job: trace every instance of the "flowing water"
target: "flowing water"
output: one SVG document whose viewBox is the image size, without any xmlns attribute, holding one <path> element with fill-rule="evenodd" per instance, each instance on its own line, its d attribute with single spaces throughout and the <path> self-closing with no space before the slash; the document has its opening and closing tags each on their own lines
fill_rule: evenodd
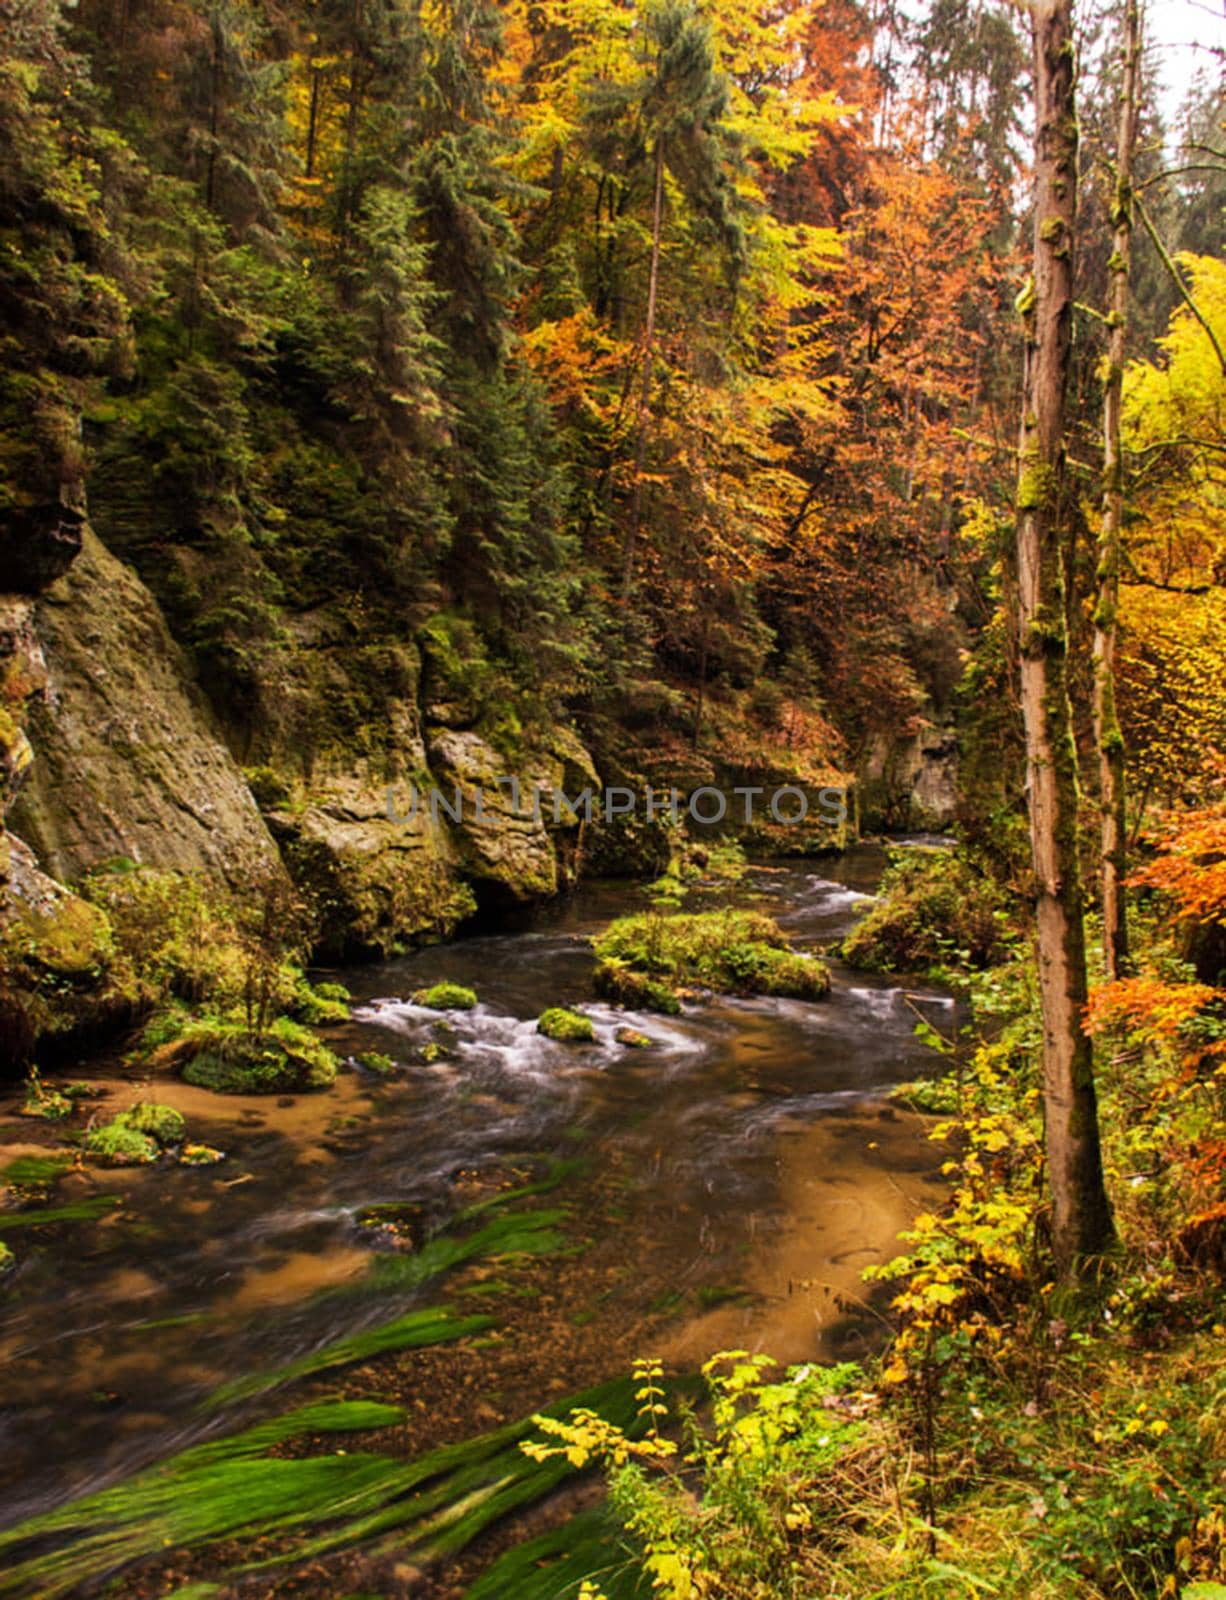
<svg viewBox="0 0 1226 1600">
<path fill-rule="evenodd" d="M 112 1076 L 98 1114 L 152 1097 L 183 1109 L 191 1134 L 228 1152 L 217 1167 L 70 1173 L 48 1204 L 114 1195 L 97 1219 L 5 1233 L 21 1262 L 0 1291 L 0 1521 L 5 1523 L 118 1477 L 247 1413 L 202 1403 L 221 1383 L 292 1360 L 339 1336 L 453 1295 L 451 1285 L 371 1291 L 371 1258 L 396 1240 L 361 1222 L 363 1207 L 394 1203 L 417 1244 L 443 1230 L 492 1173 L 539 1177 L 552 1159 L 559 1187 L 539 1204 L 570 1206 L 582 1246 L 540 1264 L 514 1374 L 479 1347 L 440 1348 L 422 1371 L 439 1414 L 449 1386 L 468 1398 L 455 1408 L 456 1427 L 533 1409 L 534 1385 L 565 1388 L 567 1371 L 612 1375 L 650 1342 L 677 1365 L 746 1341 L 789 1360 L 861 1348 L 873 1315 L 856 1300 L 861 1267 L 892 1252 L 893 1237 L 937 1180 L 917 1121 L 885 1105 L 884 1089 L 929 1070 L 934 1059 L 912 1036 L 919 1017 L 948 1030 L 954 1002 L 932 987 L 853 974 L 835 964 L 833 995 L 818 1005 L 772 998 L 708 1000 L 673 1018 L 623 1012 L 591 1001 L 589 934 L 644 900 L 632 885 L 593 884 L 517 926 L 342 974 L 356 996 L 353 1019 L 329 1038 L 339 1055 L 378 1050 L 401 1064 L 387 1079 L 354 1069 L 330 1093 L 281 1099 L 221 1097 L 173 1083 Z M 833 862 L 758 864 L 726 898 L 770 911 L 800 948 L 836 939 L 868 901 L 883 864 L 880 851 L 864 846 Z M 477 988 L 478 1008 L 448 1016 L 454 1035 L 448 1058 L 426 1065 L 420 1051 L 439 1019 L 407 996 L 442 977 Z M 581 1004 L 597 1025 L 595 1045 L 555 1044 L 535 1032 L 535 1016 L 551 1004 Z M 12 1095 L 0 1103 L 0 1165 L 34 1146 Z M 650 1049 L 627 1049 L 614 1036 L 627 1023 L 650 1037 Z"/>
</svg>

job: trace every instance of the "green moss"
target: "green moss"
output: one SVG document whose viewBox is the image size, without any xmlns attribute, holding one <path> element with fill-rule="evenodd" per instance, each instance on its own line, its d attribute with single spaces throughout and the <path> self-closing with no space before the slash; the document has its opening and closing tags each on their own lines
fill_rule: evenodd
<svg viewBox="0 0 1226 1600">
<path fill-rule="evenodd" d="M 397 1064 L 395 1060 L 388 1055 L 375 1051 L 359 1053 L 356 1057 L 358 1064 L 367 1070 L 382 1076 L 388 1076 L 396 1070 Z"/>
<path fill-rule="evenodd" d="M 16 1266 L 16 1258 L 10 1247 L 4 1242 L 0 1240 L 0 1276 Z"/>
<path fill-rule="evenodd" d="M 161 1152 L 158 1144 L 151 1136 L 124 1125 L 119 1118 L 91 1131 L 86 1137 L 84 1147 L 86 1153 L 106 1165 L 113 1166 L 149 1165 L 157 1161 Z"/>
<path fill-rule="evenodd" d="M 72 1164 L 65 1156 L 27 1156 L 17 1158 L 5 1166 L 0 1175 L 6 1185 L 19 1190 L 46 1190 L 58 1181 Z"/>
<path fill-rule="evenodd" d="M 643 978 L 672 990 L 692 985 L 726 993 L 765 993 L 817 1000 L 829 991 L 829 975 L 822 961 L 791 950 L 782 931 L 772 919 L 758 912 L 731 910 L 668 916 L 656 912 L 618 919 L 594 942 L 599 961 L 596 977 L 598 990 L 625 1003 L 650 1005 L 657 997 L 635 980 Z"/>
<path fill-rule="evenodd" d="M 188 1025 L 176 1052 L 185 1082 L 220 1092 L 246 1094 L 295 1092 L 323 1089 L 333 1084 L 339 1066 L 335 1055 L 306 1028 L 282 1016 L 262 1035 L 253 1034 L 240 1024 L 210 1019 Z"/>
<path fill-rule="evenodd" d="M 303 976 L 295 984 L 289 1008 L 296 1019 L 313 1026 L 349 1020 L 349 992 L 342 985 L 329 983 L 313 985 Z"/>
<path fill-rule="evenodd" d="M 442 981 L 428 988 L 415 991 L 411 997 L 412 1003 L 426 1008 L 440 1011 L 471 1010 L 478 1004 L 477 993 L 470 988 L 454 983 Z"/>
<path fill-rule="evenodd" d="M 579 1013 L 559 1007 L 552 1007 L 543 1012 L 537 1020 L 537 1031 L 550 1039 L 561 1042 L 590 1042 L 596 1037 L 591 1019 Z"/>
<path fill-rule="evenodd" d="M 630 1009 L 653 1011 L 668 1015 L 678 1015 L 681 1010 L 680 1001 L 667 983 L 638 971 L 626 961 L 616 957 L 605 957 L 598 961 L 594 974 L 594 986 L 598 994 Z"/>
<path fill-rule="evenodd" d="M 616 1029 L 615 1040 L 626 1048 L 641 1049 L 651 1047 L 654 1042 L 651 1038 L 635 1029 L 628 1026 L 623 1026 Z"/>
<path fill-rule="evenodd" d="M 185 1119 L 179 1111 L 169 1106 L 150 1103 L 140 1103 L 121 1113 L 114 1120 L 114 1124 L 125 1127 L 154 1139 L 161 1147 L 181 1143 L 186 1133 Z"/>
</svg>

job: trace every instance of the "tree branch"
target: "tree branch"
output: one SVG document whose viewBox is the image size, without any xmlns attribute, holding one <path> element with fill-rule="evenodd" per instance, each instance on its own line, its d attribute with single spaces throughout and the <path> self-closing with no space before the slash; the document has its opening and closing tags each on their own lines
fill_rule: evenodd
<svg viewBox="0 0 1226 1600">
<path fill-rule="evenodd" d="M 1178 267 L 1156 229 L 1139 195 L 1134 195 L 1134 201 L 1143 223 L 1160 256 L 1163 263 L 1189 309 L 1206 334 L 1210 341 L 1224 375 L 1226 375 L 1226 356 L 1211 325 L 1201 311 L 1186 284 Z"/>
</svg>

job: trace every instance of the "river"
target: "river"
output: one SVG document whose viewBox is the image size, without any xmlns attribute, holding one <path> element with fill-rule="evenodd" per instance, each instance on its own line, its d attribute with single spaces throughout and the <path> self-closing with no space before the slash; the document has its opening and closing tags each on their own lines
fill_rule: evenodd
<svg viewBox="0 0 1226 1600">
<path fill-rule="evenodd" d="M 954 1002 L 931 985 L 853 974 L 835 963 L 829 1000 L 721 999 L 687 1005 L 679 1018 L 624 1013 L 591 1000 L 589 935 L 644 900 L 634 885 L 594 883 L 518 924 L 340 974 L 354 994 L 353 1019 L 327 1035 L 340 1056 L 379 1050 L 399 1063 L 387 1078 L 354 1068 L 328 1093 L 273 1099 L 219 1096 L 112 1067 L 100 1076 L 102 1116 L 144 1097 L 179 1106 L 192 1134 L 227 1152 L 216 1167 L 70 1172 L 49 1205 L 112 1195 L 95 1219 L 6 1232 L 20 1260 L 1 1292 L 0 1518 L 5 1524 L 121 1477 L 198 1438 L 232 1428 L 266 1401 L 215 1398 L 219 1385 L 270 1369 L 422 1302 L 447 1301 L 491 1313 L 491 1335 L 360 1366 L 341 1382 L 347 1394 L 388 1392 L 415 1414 L 404 1447 L 421 1448 L 529 1411 L 538 1400 L 626 1370 L 635 1355 L 658 1352 L 679 1369 L 732 1344 L 763 1348 L 783 1360 L 854 1355 L 872 1343 L 880 1314 L 864 1300 L 861 1268 L 894 1253 L 894 1234 L 940 1184 L 921 1123 L 883 1099 L 888 1086 L 930 1071 L 936 1058 L 912 1036 L 918 1017 L 948 1031 Z M 735 889 L 694 895 L 694 909 L 729 899 L 769 910 L 802 949 L 839 937 L 871 895 L 884 864 L 881 850 L 864 845 L 833 861 L 757 863 Z M 549 1190 L 533 1203 L 565 1210 L 563 1251 L 466 1263 L 439 1285 L 413 1286 L 373 1271 L 452 1226 L 458 1212 L 533 1182 Z M 438 1020 L 406 997 L 442 977 L 476 988 L 478 1008 L 450 1015 L 449 1055 L 429 1064 L 420 1055 Z M 596 1022 L 593 1045 L 555 1044 L 535 1032 L 534 1017 L 551 1004 L 580 1004 Z M 0 1164 L 36 1147 L 12 1092 L 0 1100 Z M 614 1035 L 627 1022 L 653 1043 L 629 1050 Z"/>
</svg>

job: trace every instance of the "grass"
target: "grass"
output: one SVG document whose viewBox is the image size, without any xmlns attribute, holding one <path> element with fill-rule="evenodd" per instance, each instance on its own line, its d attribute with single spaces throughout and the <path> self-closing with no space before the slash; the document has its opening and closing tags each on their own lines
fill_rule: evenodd
<svg viewBox="0 0 1226 1600">
<path fill-rule="evenodd" d="M 119 1196 L 103 1195 L 90 1197 L 64 1206 L 11 1213 L 0 1213 L 0 1231 L 8 1231 L 17 1228 L 32 1226 L 43 1226 L 66 1222 L 81 1222 L 98 1220 L 104 1213 L 122 1203 Z"/>
<path fill-rule="evenodd" d="M 417 1288 L 429 1280 L 469 1260 L 479 1257 L 498 1258 L 552 1254 L 567 1248 L 569 1240 L 556 1226 L 569 1215 L 563 1208 L 549 1210 L 509 1213 L 495 1217 L 475 1233 L 464 1237 L 447 1234 L 436 1235 L 412 1255 L 381 1255 L 376 1257 L 364 1285 L 382 1290 Z"/>
<path fill-rule="evenodd" d="M 197 1445 L 126 1481 L 25 1521 L 0 1534 L 0 1594 L 32 1594 L 51 1600 L 136 1562 L 233 1539 L 277 1538 L 282 1548 L 228 1570 L 239 1573 L 295 1562 L 361 1543 L 417 1564 L 456 1553 L 507 1512 L 541 1500 L 575 1471 L 564 1459 L 532 1462 L 519 1449 L 520 1441 L 537 1431 L 531 1416 L 407 1462 L 356 1450 L 285 1458 L 268 1453 L 295 1439 L 387 1427 L 404 1419 L 401 1409 L 375 1401 L 320 1401 L 226 1437 Z M 564 1417 L 576 1406 L 589 1406 L 631 1432 L 639 1425 L 632 1382 L 623 1378 L 543 1407 L 543 1415 Z"/>
<path fill-rule="evenodd" d="M 464 1594 L 463 1600 L 571 1600 L 585 1579 L 590 1579 L 609 1600 L 645 1600 L 653 1593 L 651 1583 L 636 1560 L 624 1532 L 603 1505 L 584 1510 L 557 1528 L 506 1551 Z"/>
<path fill-rule="evenodd" d="M 384 1491 L 400 1464 L 375 1456 L 336 1454 L 294 1459 L 271 1458 L 266 1452 L 294 1438 L 387 1426 L 402 1419 L 401 1409 L 379 1403 L 325 1401 L 264 1421 L 238 1434 L 193 1447 L 124 1482 L 25 1521 L 0 1534 L 0 1594 L 30 1593 L 52 1600 L 89 1579 L 171 1548 L 186 1549 L 240 1534 L 250 1536 L 356 1510 Z M 56 1547 L 22 1556 L 24 1544 L 59 1538 Z"/>
<path fill-rule="evenodd" d="M 244 1376 L 216 1389 L 205 1404 L 219 1406 L 266 1391 L 283 1383 L 337 1369 L 382 1353 L 451 1342 L 485 1330 L 494 1325 L 494 1319 L 484 1315 L 456 1316 L 450 1306 L 418 1308 L 382 1325 L 343 1336 L 295 1361 L 265 1373 Z"/>
</svg>

